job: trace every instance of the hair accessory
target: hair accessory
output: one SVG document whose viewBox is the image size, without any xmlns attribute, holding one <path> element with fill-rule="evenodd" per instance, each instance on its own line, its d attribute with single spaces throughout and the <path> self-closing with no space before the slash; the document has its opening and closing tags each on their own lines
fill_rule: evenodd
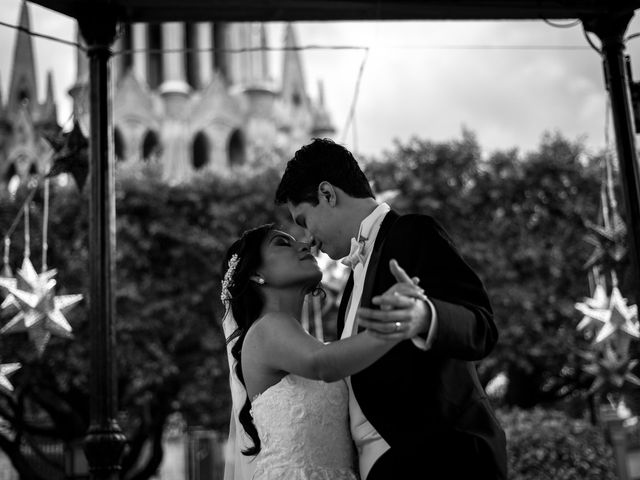
<svg viewBox="0 0 640 480">
<path fill-rule="evenodd" d="M 238 254 L 233 254 L 228 263 L 228 267 L 223 279 L 220 298 L 223 304 L 228 307 L 229 302 L 232 297 L 229 289 L 234 285 L 233 278 L 236 268 L 239 263 L 240 259 Z"/>
</svg>

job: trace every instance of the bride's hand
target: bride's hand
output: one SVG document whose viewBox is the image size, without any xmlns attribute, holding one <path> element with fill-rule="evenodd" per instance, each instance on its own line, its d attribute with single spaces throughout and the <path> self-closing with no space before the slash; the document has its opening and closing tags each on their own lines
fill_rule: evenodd
<svg viewBox="0 0 640 480">
<path fill-rule="evenodd" d="M 417 285 L 420 281 L 416 277 L 410 278 L 395 260 L 390 260 L 390 270 L 398 282 L 381 295 L 372 298 L 372 303 L 381 309 L 360 308 L 358 312 L 359 318 L 359 325 L 369 330 L 372 335 L 385 340 L 396 341 L 413 338 L 418 335 L 428 333 L 431 322 L 431 310 L 423 290 Z"/>
</svg>

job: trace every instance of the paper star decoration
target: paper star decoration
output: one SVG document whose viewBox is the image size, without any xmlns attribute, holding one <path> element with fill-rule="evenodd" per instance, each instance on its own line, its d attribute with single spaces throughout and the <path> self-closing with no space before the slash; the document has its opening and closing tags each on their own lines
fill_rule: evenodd
<svg viewBox="0 0 640 480">
<path fill-rule="evenodd" d="M 3 267 L 1 275 L 4 277 L 12 277 L 13 275 L 13 273 L 9 265 L 5 263 Z"/>
<path fill-rule="evenodd" d="M 579 331 L 592 327 L 595 325 L 600 326 L 598 320 L 588 314 L 594 310 L 601 310 L 608 309 L 609 303 L 609 299 L 606 293 L 604 286 L 600 284 L 596 286 L 593 297 L 584 299 L 584 302 L 575 303 L 575 308 L 585 315 L 576 328 Z"/>
<path fill-rule="evenodd" d="M 64 140 L 54 137 L 45 137 L 55 152 L 51 160 L 51 167 L 46 177 L 49 178 L 54 177 L 62 173 L 70 173 L 73 177 L 80 191 L 82 190 L 88 175 L 89 167 L 89 145 L 88 141 L 84 136 L 78 122 L 74 120 L 74 128 L 67 134 L 62 134 Z"/>
<path fill-rule="evenodd" d="M 52 335 L 68 338 L 72 338 L 72 328 L 63 314 L 83 299 L 82 295 L 69 295 L 55 296 L 55 289 L 56 281 L 53 277 L 58 273 L 52 270 L 38 274 L 27 256 L 23 262 L 21 269 L 17 273 L 17 282 L 14 287 L 8 282 L 0 282 L 9 292 L 12 297 L 12 302 L 18 305 L 19 311 L 0 331 L 0 335 L 22 332 L 27 332 L 30 339 L 35 345 L 37 352 L 41 355 L 49 340 Z"/>
<path fill-rule="evenodd" d="M 13 386 L 6 377 L 22 367 L 20 363 L 8 363 L 6 364 L 0 364 L 0 388 L 3 388 L 11 393 L 13 390 Z"/>
<path fill-rule="evenodd" d="M 17 285 L 17 280 L 8 275 L 4 275 L 0 277 L 0 286 L 8 290 L 10 288 L 15 288 Z M 10 306 L 19 307 L 15 299 L 11 293 L 7 293 L 3 301 L 0 305 L 0 310 L 4 310 Z"/>
<path fill-rule="evenodd" d="M 607 268 L 613 268 L 617 266 L 626 255 L 627 249 L 625 245 L 626 237 L 626 227 L 619 215 L 615 215 L 612 225 L 605 227 L 599 226 L 587 221 L 587 227 L 592 231 L 584 239 L 596 248 L 595 249 L 583 267 L 589 269 L 595 265 L 601 264 Z"/>
<path fill-rule="evenodd" d="M 594 352 L 583 353 L 581 356 L 591 362 L 582 368 L 586 373 L 594 376 L 595 378 L 588 392 L 590 394 L 596 393 L 608 386 L 619 388 L 623 386 L 626 381 L 640 387 L 640 379 L 631 371 L 639 364 L 637 359 L 629 361 L 628 356 L 618 356 L 613 348 L 607 347 L 601 358 Z"/>
<path fill-rule="evenodd" d="M 46 130 L 41 132 L 41 134 L 44 138 L 54 150 L 54 151 L 58 151 L 62 149 L 64 145 L 65 141 L 64 135 L 61 133 L 61 129 L 56 129 L 55 132 L 50 130 Z"/>
<path fill-rule="evenodd" d="M 603 342 L 614 334 L 621 334 L 636 339 L 640 339 L 640 329 L 638 324 L 637 305 L 627 306 L 626 301 L 622 296 L 618 288 L 614 286 L 606 308 L 602 308 L 602 303 L 596 304 L 602 302 L 602 298 L 593 300 L 592 306 L 586 303 L 580 303 L 576 304 L 576 308 L 592 321 L 596 321 L 603 324 L 595 339 L 595 343 Z M 588 323 L 584 317 L 580 324 Z"/>
<path fill-rule="evenodd" d="M 0 287 L 4 287 L 8 292 L 4 300 L 0 306 L 0 308 L 5 309 L 11 306 L 20 309 L 21 305 L 11 291 L 14 289 L 25 290 L 29 290 L 39 281 L 45 283 L 56 274 L 55 270 L 48 271 L 43 276 L 39 276 L 28 258 L 25 258 L 22 266 L 22 274 L 17 277 L 19 278 L 5 277 L 0 277 Z"/>
</svg>

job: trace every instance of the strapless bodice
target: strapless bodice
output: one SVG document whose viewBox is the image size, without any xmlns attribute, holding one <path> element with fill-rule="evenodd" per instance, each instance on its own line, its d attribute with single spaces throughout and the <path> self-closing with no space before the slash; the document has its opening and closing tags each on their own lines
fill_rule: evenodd
<svg viewBox="0 0 640 480">
<path fill-rule="evenodd" d="M 253 399 L 251 412 L 261 441 L 261 450 L 255 459 L 256 465 L 254 480 L 278 479 L 283 480 L 358 480 L 354 469 L 355 455 L 349 430 L 348 409 L 348 388 L 344 381 L 329 383 L 312 380 L 290 374 Z"/>
</svg>

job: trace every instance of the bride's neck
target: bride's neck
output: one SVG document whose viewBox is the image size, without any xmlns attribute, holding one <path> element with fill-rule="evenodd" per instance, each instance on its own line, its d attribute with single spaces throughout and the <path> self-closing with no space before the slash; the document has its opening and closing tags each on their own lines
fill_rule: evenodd
<svg viewBox="0 0 640 480">
<path fill-rule="evenodd" d="M 265 292 L 265 303 L 263 309 L 263 314 L 270 313 L 285 313 L 290 315 L 299 320 L 301 313 L 305 295 L 305 291 L 296 289 L 297 290 L 273 290 L 269 292 Z"/>
</svg>

